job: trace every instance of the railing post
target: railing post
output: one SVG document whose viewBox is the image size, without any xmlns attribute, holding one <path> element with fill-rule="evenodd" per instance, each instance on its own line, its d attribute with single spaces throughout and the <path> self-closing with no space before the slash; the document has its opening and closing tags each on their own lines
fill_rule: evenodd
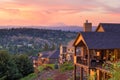
<svg viewBox="0 0 120 80">
<path fill-rule="evenodd" d="M 83 69 L 84 68 L 80 67 L 80 80 L 83 80 Z"/>
<path fill-rule="evenodd" d="M 76 54 L 76 47 L 75 45 L 75 49 L 74 58 L 74 80 L 76 80 L 76 57 L 77 59 Z"/>
<path fill-rule="evenodd" d="M 87 51 L 88 57 L 87 64 L 90 68 L 90 53 L 88 48 Z"/>
</svg>

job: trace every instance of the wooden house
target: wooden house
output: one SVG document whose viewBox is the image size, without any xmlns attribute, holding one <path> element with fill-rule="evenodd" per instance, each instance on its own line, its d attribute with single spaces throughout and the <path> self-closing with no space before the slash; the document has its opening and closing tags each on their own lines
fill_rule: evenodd
<svg viewBox="0 0 120 80">
<path fill-rule="evenodd" d="M 59 50 L 55 50 L 52 54 L 52 55 L 49 56 L 49 63 L 53 63 L 51 64 L 55 63 L 54 64 L 59 62 L 59 58 L 60 52 Z"/>
<path fill-rule="evenodd" d="M 103 65 L 108 65 L 110 66 L 111 64 L 120 60 L 120 24 L 101 23 L 100 23 L 95 32 L 83 32 L 79 33 L 76 39 L 73 44 L 75 48 L 74 61 L 74 80 L 87 80 L 88 76 L 94 77 L 95 74 L 96 76 L 95 80 L 108 80 L 111 76 L 109 68 L 106 69 Z M 77 79 L 77 76 L 79 76 L 79 79 Z"/>
<path fill-rule="evenodd" d="M 67 45 L 62 45 L 61 43 L 60 48 L 60 59 L 65 59 L 65 61 L 73 61 L 74 50 L 75 50 L 73 46 L 73 44 L 74 40 L 71 40 L 70 43 L 69 41 Z"/>
</svg>

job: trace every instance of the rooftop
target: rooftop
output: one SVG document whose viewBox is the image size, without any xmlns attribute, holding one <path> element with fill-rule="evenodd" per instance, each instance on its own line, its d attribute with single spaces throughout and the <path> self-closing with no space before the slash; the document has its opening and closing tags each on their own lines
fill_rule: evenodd
<svg viewBox="0 0 120 80">
<path fill-rule="evenodd" d="M 81 34 L 83 37 L 89 49 L 109 49 L 120 48 L 120 33 L 116 32 L 112 33 L 114 32 L 81 32 Z"/>
</svg>

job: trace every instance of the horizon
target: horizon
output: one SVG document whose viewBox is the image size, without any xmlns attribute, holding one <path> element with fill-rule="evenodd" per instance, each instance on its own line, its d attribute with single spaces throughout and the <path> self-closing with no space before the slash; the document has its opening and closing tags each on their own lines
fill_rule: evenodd
<svg viewBox="0 0 120 80">
<path fill-rule="evenodd" d="M 5 1 L 0 1 L 0 26 L 37 26 L 62 26 L 66 25 L 71 26 L 73 25 L 78 26 L 82 26 L 86 19 L 87 20 L 93 24 L 93 26 L 98 26 L 98 24 L 102 22 L 105 23 L 120 23 L 120 6 L 119 0 L 113 0 L 91 0 L 92 1 L 84 0 L 74 0 L 76 1 L 68 0 L 51 0 L 53 1 L 45 0 L 3 0 Z"/>
</svg>

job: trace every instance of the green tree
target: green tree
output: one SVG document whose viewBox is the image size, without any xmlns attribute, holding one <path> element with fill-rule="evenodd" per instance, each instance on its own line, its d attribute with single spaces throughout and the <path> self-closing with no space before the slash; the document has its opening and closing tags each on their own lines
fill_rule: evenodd
<svg viewBox="0 0 120 80">
<path fill-rule="evenodd" d="M 16 55 L 15 58 L 15 62 L 18 68 L 18 69 L 23 76 L 25 76 L 33 72 L 34 70 L 33 71 L 33 66 L 32 62 L 27 55 L 23 54 L 19 54 L 21 55 Z"/>
<path fill-rule="evenodd" d="M 55 50 L 56 48 L 55 44 L 53 42 L 51 50 Z"/>
<path fill-rule="evenodd" d="M 5 75 L 7 71 L 7 68 L 8 62 L 10 58 L 10 57 L 7 51 L 2 51 L 4 50 L 0 51 L 0 77 L 5 77 L 3 76 L 7 77 Z"/>
<path fill-rule="evenodd" d="M 21 76 L 21 74 L 20 74 L 16 65 L 12 58 L 12 56 L 10 56 L 10 54 L 6 51 L 2 51 L 4 50 L 0 51 L 0 79 L 4 78 L 2 79 L 5 80 L 16 80 L 20 78 Z"/>
<path fill-rule="evenodd" d="M 17 80 L 22 77 L 22 75 L 19 71 L 13 59 L 11 58 L 8 62 L 7 66 L 7 70 L 6 74 L 7 76 L 7 80 Z"/>
<path fill-rule="evenodd" d="M 44 47 L 44 51 L 50 50 L 49 49 L 49 47 L 47 43 L 45 43 Z"/>
</svg>

